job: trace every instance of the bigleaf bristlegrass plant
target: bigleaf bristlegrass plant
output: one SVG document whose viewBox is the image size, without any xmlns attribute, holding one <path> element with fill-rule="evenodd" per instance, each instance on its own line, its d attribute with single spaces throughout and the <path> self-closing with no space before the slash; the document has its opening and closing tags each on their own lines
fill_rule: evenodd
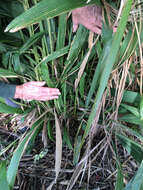
<svg viewBox="0 0 143 190">
<path fill-rule="evenodd" d="M 48 134 L 48 138 L 53 141 L 54 137 L 52 133 L 53 127 L 56 131 L 56 162 L 55 167 L 56 177 L 51 186 L 56 183 L 61 166 L 62 152 L 62 146 L 63 142 L 74 152 L 73 155 L 73 163 L 78 166 L 73 175 L 79 176 L 80 172 L 78 165 L 81 157 L 81 152 L 84 148 L 85 143 L 91 131 L 91 127 L 95 118 L 97 115 L 102 98 L 108 84 L 112 70 L 122 66 L 132 55 L 136 49 L 137 43 L 137 33 L 134 27 L 130 25 L 128 34 L 123 37 L 124 32 L 128 21 L 129 14 L 134 0 L 129 0 L 125 2 L 116 34 L 112 34 L 111 29 L 104 27 L 102 37 L 93 38 L 96 42 L 90 50 L 88 48 L 89 31 L 80 25 L 75 35 L 72 31 L 72 23 L 67 12 L 77 7 L 86 6 L 87 0 L 71 1 L 62 0 L 60 1 L 55 0 L 48 1 L 44 0 L 39 2 L 35 0 L 31 2 L 35 5 L 31 8 L 28 0 L 21 2 L 25 11 L 23 14 L 16 18 L 7 26 L 6 31 L 10 30 L 12 32 L 19 30 L 16 34 L 20 42 L 14 46 L 10 43 L 0 43 L 1 61 L 2 65 L 0 69 L 0 77 L 11 78 L 12 81 L 21 83 L 32 80 L 40 81 L 45 80 L 48 87 L 56 87 L 60 89 L 61 95 L 58 100 L 43 102 L 34 101 L 23 104 L 22 109 L 12 109 L 0 102 L 0 112 L 23 114 L 26 118 L 32 110 L 36 109 L 35 120 L 32 124 L 29 132 L 25 133 L 18 144 L 17 148 L 14 152 L 6 174 L 5 163 L 0 164 L 0 170 L 4 172 L 3 179 L 5 183 L 7 177 L 8 186 L 13 187 L 20 160 L 32 137 L 33 142 L 45 125 Z M 123 188 L 123 177 L 120 165 L 118 163 L 118 174 L 117 178 L 116 189 Z M 71 180 L 67 189 L 71 189 L 76 181 Z M 126 139 L 120 136 L 117 137 L 125 144 Z M 136 176 L 136 179 L 142 170 L 142 163 Z M 78 77 L 78 85 L 73 85 Z M 82 71 L 81 77 L 79 74 L 80 68 Z M 97 2 L 92 0 L 89 4 Z M 110 33 L 109 37 L 105 32 Z M 30 26 L 35 23 L 39 23 L 32 26 Z M 130 142 L 134 147 L 134 143 Z M 8 146 L 4 152 L 8 150 Z M 103 122 L 99 121 L 100 125 Z M 62 134 L 63 136 L 63 141 L 62 143 Z M 133 186 L 135 182 L 133 179 Z M 22 30 L 20 29 L 28 27 Z M 74 130 L 71 129 L 73 126 Z"/>
</svg>

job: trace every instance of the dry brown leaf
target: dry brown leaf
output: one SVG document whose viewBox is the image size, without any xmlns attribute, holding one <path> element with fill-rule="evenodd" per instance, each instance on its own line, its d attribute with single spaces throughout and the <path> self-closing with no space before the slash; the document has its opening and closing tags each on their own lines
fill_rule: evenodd
<svg viewBox="0 0 143 190">
<path fill-rule="evenodd" d="M 89 57 L 93 46 L 94 46 L 98 39 L 98 36 L 97 38 L 93 43 L 93 34 L 94 33 L 90 32 L 88 44 L 89 45 L 89 49 L 86 56 L 85 57 L 80 67 L 80 70 L 79 70 L 77 79 L 75 81 L 75 85 L 74 83 L 75 89 L 78 87 L 79 81 L 80 81 L 85 68 Z"/>
<path fill-rule="evenodd" d="M 45 148 L 47 147 L 47 117 L 45 115 L 45 118 L 42 132 L 42 141 L 44 145 L 44 149 Z"/>
<path fill-rule="evenodd" d="M 61 168 L 62 152 L 62 137 L 61 133 L 60 124 L 59 120 L 57 116 L 56 111 L 54 112 L 55 116 L 55 120 L 56 132 L 56 149 L 55 164 L 55 171 L 56 175 L 55 179 L 50 185 L 47 189 L 47 190 L 51 190 L 53 186 L 56 182 Z"/>
<path fill-rule="evenodd" d="M 84 163 L 79 163 L 81 164 L 78 164 L 71 178 L 67 188 L 66 190 L 72 190 L 72 189 L 78 178 L 81 173 L 84 166 Z"/>
<path fill-rule="evenodd" d="M 59 119 L 58 118 L 56 112 L 55 113 L 55 119 L 56 133 L 56 157 L 55 168 L 56 176 L 55 181 L 56 181 L 60 171 L 61 167 L 62 153 L 62 137 L 61 132 Z"/>
</svg>

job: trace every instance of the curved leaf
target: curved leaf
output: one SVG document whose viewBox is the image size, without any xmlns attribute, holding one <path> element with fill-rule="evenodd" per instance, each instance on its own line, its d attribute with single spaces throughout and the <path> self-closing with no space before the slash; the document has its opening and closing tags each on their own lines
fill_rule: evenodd
<svg viewBox="0 0 143 190">
<path fill-rule="evenodd" d="M 30 9 L 26 11 L 22 14 L 13 20 L 7 27 L 5 31 L 5 32 L 10 31 L 10 32 L 14 32 L 22 28 L 24 28 L 31 24 L 36 23 L 43 19 L 47 18 L 51 18 L 67 12 L 72 10 L 73 9 L 87 5 L 94 4 L 98 2 L 97 0 L 92 0 L 88 3 L 87 4 L 87 0 L 49 0 L 44 0 L 34 6 Z"/>
</svg>

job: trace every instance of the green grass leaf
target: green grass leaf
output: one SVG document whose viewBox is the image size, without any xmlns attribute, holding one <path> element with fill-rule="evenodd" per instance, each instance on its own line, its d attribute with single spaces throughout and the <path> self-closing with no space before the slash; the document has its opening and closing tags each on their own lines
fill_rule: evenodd
<svg viewBox="0 0 143 190">
<path fill-rule="evenodd" d="M 143 188 L 143 161 L 142 161 L 140 166 L 136 173 L 135 177 L 132 179 L 124 189 L 125 190 L 142 190 Z"/>
<path fill-rule="evenodd" d="M 142 162 L 143 158 L 143 150 L 142 146 L 137 143 L 134 141 L 122 135 L 117 134 L 116 133 L 117 137 L 123 146 L 134 159 L 140 163 Z"/>
<path fill-rule="evenodd" d="M 82 77 L 81 78 L 79 86 L 79 91 L 82 98 L 84 98 L 84 94 L 86 81 L 86 73 L 84 72 Z"/>
<path fill-rule="evenodd" d="M 4 113 L 15 114 L 15 113 L 20 114 L 24 112 L 19 108 L 15 108 L 7 105 L 3 103 L 0 103 L 0 113 Z"/>
<path fill-rule="evenodd" d="M 0 164 L 0 189 L 3 190 L 10 190 L 7 180 L 7 175 L 6 166 L 6 162 L 5 161 L 1 161 Z"/>
<path fill-rule="evenodd" d="M 6 16 L 11 18 L 12 16 L 13 18 L 21 14 L 24 10 L 22 5 L 23 4 L 19 2 L 21 1 L 14 0 L 10 1 L 12 0 L 0 0 L 0 15 Z"/>
<path fill-rule="evenodd" d="M 143 96 L 141 97 L 140 108 L 140 115 L 142 121 L 143 119 Z"/>
<path fill-rule="evenodd" d="M 81 136 L 77 136 L 75 141 L 74 150 L 73 159 L 73 163 L 75 166 L 78 162 L 80 157 L 80 150 L 81 140 Z"/>
<path fill-rule="evenodd" d="M 122 171 L 120 166 L 118 166 L 117 173 L 117 177 L 116 181 L 115 190 L 123 190 L 124 185 L 123 184 L 123 176 Z"/>
<path fill-rule="evenodd" d="M 98 64 L 95 71 L 92 81 L 89 92 L 88 93 L 86 100 L 86 106 L 87 108 L 89 104 L 93 95 L 95 92 L 95 91 L 99 84 L 99 80 L 105 66 L 106 60 L 108 57 L 111 50 L 112 38 L 107 40 L 105 44 L 101 55 L 99 59 Z"/>
<path fill-rule="evenodd" d="M 132 114 L 127 114 L 119 118 L 120 121 L 124 121 L 132 124 L 139 125 L 143 127 L 143 121 L 141 120 L 139 120 L 141 119 Z"/>
<path fill-rule="evenodd" d="M 66 46 L 61 49 L 59 49 L 54 52 L 50 54 L 46 57 L 44 57 L 44 59 L 40 62 L 41 63 L 36 66 L 38 66 L 43 63 L 46 63 L 54 60 L 68 53 L 69 51 L 69 46 Z"/>
<path fill-rule="evenodd" d="M 141 98 L 139 93 L 133 91 L 129 91 L 125 90 L 123 94 L 122 102 L 131 103 L 132 104 L 136 102 L 137 103 L 139 103 Z"/>
<path fill-rule="evenodd" d="M 66 0 L 43 0 L 34 6 L 30 9 L 26 11 L 22 14 L 13 20 L 7 27 L 5 31 L 7 31 L 14 32 L 18 30 L 34 23 L 36 23 L 46 18 L 51 18 L 67 12 L 79 7 L 82 6 L 93 4 L 97 2 L 97 0 L 91 0 L 90 3 L 87 3 L 87 0 Z"/>
<path fill-rule="evenodd" d="M 139 140 L 143 142 L 143 138 L 142 134 L 138 133 L 140 132 L 136 130 L 124 125 L 117 123 L 117 127 L 121 127 L 121 129 L 134 136 L 139 139 Z"/>
<path fill-rule="evenodd" d="M 25 52 L 27 50 L 33 45 L 41 38 L 42 38 L 43 34 L 43 32 L 38 32 L 40 33 L 37 33 L 32 36 L 31 35 L 31 39 L 30 37 L 26 42 L 19 50 L 19 54 L 21 54 Z"/>
<path fill-rule="evenodd" d="M 0 77 L 5 77 L 9 78 L 7 77 L 12 78 L 17 78 L 19 76 L 17 74 L 13 72 L 6 69 L 0 68 Z"/>
<path fill-rule="evenodd" d="M 136 107 L 125 104 L 121 104 L 122 108 L 123 107 L 134 115 L 139 118 L 140 116 L 140 115 L 139 111 Z"/>
<path fill-rule="evenodd" d="M 72 144 L 70 138 L 70 137 L 66 128 L 67 127 L 64 127 L 63 134 L 63 141 L 68 145 L 69 149 L 73 150 Z"/>
<path fill-rule="evenodd" d="M 67 19 L 67 14 L 63 14 L 59 16 L 59 20 L 58 31 L 57 41 L 56 46 L 56 50 L 58 50 L 64 47 L 66 37 L 66 33 Z"/>
</svg>

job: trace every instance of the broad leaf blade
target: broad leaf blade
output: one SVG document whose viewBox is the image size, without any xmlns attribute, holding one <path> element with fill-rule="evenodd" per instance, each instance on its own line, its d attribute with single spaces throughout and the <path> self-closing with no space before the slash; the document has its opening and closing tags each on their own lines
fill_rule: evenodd
<svg viewBox="0 0 143 190">
<path fill-rule="evenodd" d="M 44 0 L 34 6 L 30 9 L 26 11 L 18 17 L 11 22 L 7 27 L 5 31 L 7 31 L 14 32 L 22 28 L 26 27 L 31 24 L 36 23 L 43 19 L 47 18 L 51 18 L 59 15 L 63 13 L 65 13 L 81 6 L 83 6 L 95 3 L 98 1 L 96 0 L 91 0 L 90 3 L 87 4 L 87 0 L 66 0 Z"/>
<path fill-rule="evenodd" d="M 6 162 L 2 161 L 0 164 L 0 189 L 5 190 L 10 190 L 7 180 L 6 175 L 7 175 L 6 172 Z"/>
</svg>

